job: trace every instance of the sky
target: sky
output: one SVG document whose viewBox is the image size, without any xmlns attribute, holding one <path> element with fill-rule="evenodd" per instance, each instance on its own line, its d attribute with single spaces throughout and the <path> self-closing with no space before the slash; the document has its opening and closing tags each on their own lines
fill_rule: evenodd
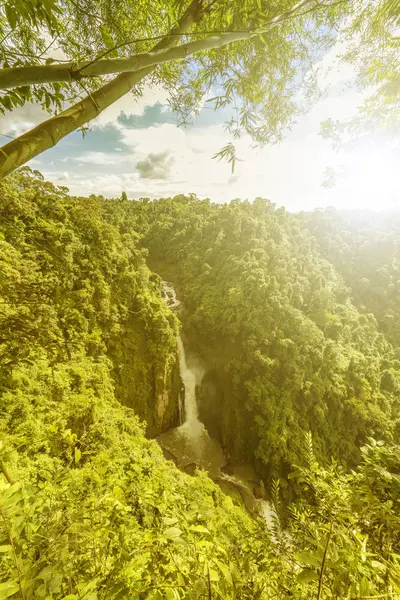
<svg viewBox="0 0 400 600">
<path fill-rule="evenodd" d="M 199 115 L 187 129 L 178 126 L 178 116 L 169 109 L 167 93 L 159 88 L 146 86 L 142 97 L 126 96 L 90 123 L 90 131 L 83 137 L 79 131 L 69 135 L 58 144 L 28 163 L 55 184 L 67 186 L 74 195 L 102 194 L 107 197 L 120 196 L 124 190 L 130 198 L 148 197 L 153 198 L 189 193 L 218 202 L 227 202 L 235 198 L 251 200 L 261 196 L 293 211 L 329 206 L 340 208 L 369 208 L 375 210 L 400 207 L 400 196 L 397 173 L 400 162 L 400 147 L 388 143 L 384 146 L 371 143 L 345 151 L 335 152 L 329 142 L 320 136 L 320 122 L 328 118 L 341 119 L 351 117 L 364 98 L 351 84 L 354 74 L 349 66 L 336 64 L 334 49 L 324 57 L 321 66 L 321 83 L 328 90 L 307 115 L 301 116 L 281 144 L 257 149 L 247 135 L 235 142 L 238 159 L 233 175 L 227 162 L 211 159 L 231 138 L 224 125 L 229 117 L 226 111 L 214 111 L 206 101 Z M 0 133 L 16 136 L 48 117 L 38 106 L 28 105 L 17 109 L 10 115 L 0 116 Z M 333 189 L 322 186 L 327 168 L 335 168 L 340 174 Z"/>
</svg>

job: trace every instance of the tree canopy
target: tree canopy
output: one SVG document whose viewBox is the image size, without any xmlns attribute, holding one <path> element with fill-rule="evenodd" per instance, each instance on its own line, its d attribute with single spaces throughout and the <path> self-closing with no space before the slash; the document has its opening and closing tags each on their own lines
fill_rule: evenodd
<svg viewBox="0 0 400 600">
<path fill-rule="evenodd" d="M 369 104 L 370 112 L 378 115 L 382 102 L 390 108 L 390 123 L 396 118 L 398 106 L 398 63 L 399 39 L 396 33 L 398 3 L 390 0 L 378 4 L 375 0 L 328 1 L 302 0 L 296 3 L 290 0 L 273 3 L 262 0 L 250 0 L 226 3 L 219 0 L 193 0 L 190 4 L 183 2 L 160 3 L 156 0 L 147 2 L 120 1 L 117 8 L 110 0 L 81 4 L 73 0 L 30 3 L 19 0 L 7 0 L 0 11 L 0 34 L 2 38 L 0 80 L 0 105 L 5 113 L 30 101 L 39 102 L 55 116 L 3 146 L 0 158 L 0 177 L 8 174 L 76 129 L 84 127 L 103 110 L 128 92 L 141 93 L 141 83 L 149 78 L 169 90 L 171 105 L 187 119 L 195 114 L 200 103 L 211 96 L 216 110 L 228 104 L 235 107 L 235 115 L 228 125 L 233 139 L 245 132 L 260 144 L 278 142 L 299 113 L 308 108 L 320 93 L 314 68 L 325 52 L 335 44 L 345 44 L 346 50 L 342 59 L 356 65 L 359 86 L 379 86 Z M 230 144 L 219 152 L 234 164 L 235 156 L 234 144 Z M 324 135 L 333 135 L 337 124 L 325 123 Z M 62 51 L 63 59 L 51 53 L 56 48 Z M 109 73 L 119 73 L 115 78 L 108 78 Z"/>
<path fill-rule="evenodd" d="M 378 267 L 382 260 L 386 265 L 377 271 L 372 282 L 362 287 L 363 270 L 374 272 L 374 265 L 363 257 L 376 251 L 373 232 L 366 229 L 357 249 L 359 233 L 349 233 L 347 239 L 333 236 L 329 213 L 314 213 L 297 218 L 260 197 L 252 203 L 235 200 L 229 204 L 219 205 L 192 197 L 177 196 L 152 202 L 134 202 L 131 207 L 140 217 L 151 268 L 177 285 L 186 309 L 182 317 L 196 351 L 202 355 L 208 366 L 200 399 L 200 413 L 208 428 L 218 437 L 234 459 L 255 462 L 266 481 L 278 476 L 285 478 L 292 464 L 298 460 L 304 430 L 312 430 L 317 458 L 334 456 L 345 465 L 354 466 L 359 460 L 359 448 L 369 435 L 390 441 L 398 438 L 400 431 L 399 410 L 400 358 L 396 326 L 391 326 L 398 311 L 396 300 L 398 253 L 396 239 L 397 229 L 392 218 L 392 232 L 381 236 L 384 244 L 375 259 Z M 393 281 L 393 291 L 387 290 L 387 306 L 373 302 L 373 288 L 382 297 L 386 281 Z M 352 292 L 345 283 L 354 285 L 355 306 Z M 345 281 L 335 267 L 336 263 L 345 276 Z M 329 229 L 329 237 L 324 236 L 324 227 Z"/>
<path fill-rule="evenodd" d="M 160 201 L 70 197 L 67 190 L 45 182 L 38 172 L 25 169 L 0 183 L 0 395 L 0 599 L 23 600 L 188 600 L 210 598 L 246 600 L 317 599 L 363 600 L 367 597 L 400 598 L 400 452 L 390 415 L 399 389 L 400 363 L 370 314 L 356 311 L 338 272 L 319 252 L 317 239 L 310 234 L 313 219 L 294 218 L 263 200 L 219 206 L 184 196 Z M 224 424 L 253 446 L 251 421 L 241 419 L 246 410 L 252 412 L 264 460 L 270 450 L 292 462 L 279 479 L 265 478 L 269 504 L 269 523 L 246 510 L 236 494 L 227 495 L 202 471 L 189 477 L 164 458 L 156 441 L 146 438 L 138 414 L 149 422 L 152 436 L 176 423 L 168 411 L 178 403 L 172 375 L 179 321 L 162 299 L 160 278 L 147 267 L 148 251 L 151 262 L 175 277 L 185 308 L 185 328 L 196 329 L 198 350 L 204 345 L 218 369 L 231 396 L 215 398 L 229 413 Z M 354 468 L 343 468 L 346 453 Z M 386 438 L 386 443 L 370 438 L 373 433 Z M 194 234 L 203 232 L 203 246 Z M 306 432 L 313 418 L 313 436 Z M 294 492 L 288 501 L 288 482 Z M 362 444 L 353 460 L 357 441 Z"/>
</svg>

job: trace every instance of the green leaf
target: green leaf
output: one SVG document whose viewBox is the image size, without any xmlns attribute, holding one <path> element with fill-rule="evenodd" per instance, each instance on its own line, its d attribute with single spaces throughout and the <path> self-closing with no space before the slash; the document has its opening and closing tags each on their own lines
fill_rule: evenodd
<svg viewBox="0 0 400 600">
<path fill-rule="evenodd" d="M 218 572 L 213 569 L 209 568 L 209 573 L 210 581 L 214 581 L 216 582 L 220 580 L 220 578 Z"/>
<path fill-rule="evenodd" d="M 108 29 L 105 25 L 101 25 L 100 28 L 99 28 L 104 42 L 108 49 L 112 49 L 115 45 L 112 37 Z"/>
<path fill-rule="evenodd" d="M 181 529 L 180 529 L 176 527 L 170 527 L 164 531 L 164 536 L 165 538 L 170 540 L 174 540 L 180 536 L 181 536 L 182 532 Z"/>
<path fill-rule="evenodd" d="M 319 567 L 321 563 L 321 560 L 319 556 L 312 554 L 311 553 L 306 551 L 301 551 L 303 552 L 298 552 L 295 554 L 295 558 L 297 561 L 305 564 Z"/>
<path fill-rule="evenodd" d="M 205 527 L 201 525 L 193 525 L 189 527 L 189 529 L 190 531 L 202 533 L 209 534 L 210 536 L 210 534 L 209 530 Z"/>
<path fill-rule="evenodd" d="M 167 517 L 163 518 L 164 525 L 173 525 L 179 522 L 178 518 L 174 517 Z"/>
<path fill-rule="evenodd" d="M 18 592 L 19 588 L 18 584 L 14 582 L 6 582 L 4 583 L 0 583 L 0 600 L 2 600 L 8 598 Z"/>
<path fill-rule="evenodd" d="M 74 452 L 75 463 L 77 464 L 80 460 L 81 456 L 81 450 L 79 448 L 75 447 Z"/>
<path fill-rule="evenodd" d="M 6 4 L 5 7 L 6 16 L 10 26 L 13 30 L 16 26 L 17 22 L 17 12 L 10 5 Z"/>
<path fill-rule="evenodd" d="M 0 553 L 4 553 L 8 552 L 12 550 L 12 546 L 10 545 L 1 545 L 0 548 Z"/>
<path fill-rule="evenodd" d="M 313 581 L 318 580 L 318 575 L 314 570 L 308 569 L 304 569 L 303 571 L 299 573 L 297 577 L 297 581 L 300 583 L 305 583 Z"/>
<path fill-rule="evenodd" d="M 227 581 L 233 586 L 233 581 L 231 572 L 228 566 L 221 562 L 215 559 L 214 560 L 214 561 L 217 565 L 221 571 Z"/>
</svg>

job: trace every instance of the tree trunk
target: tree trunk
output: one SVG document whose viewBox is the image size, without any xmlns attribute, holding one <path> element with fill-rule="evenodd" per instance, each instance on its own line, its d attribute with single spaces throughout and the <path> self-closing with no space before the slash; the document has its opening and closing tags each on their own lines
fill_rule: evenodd
<svg viewBox="0 0 400 600">
<path fill-rule="evenodd" d="M 111 81 L 70 108 L 49 119 L 0 148 L 0 178 L 4 177 L 20 166 L 44 151 L 56 145 L 59 141 L 70 133 L 78 129 L 100 114 L 104 110 L 130 91 L 137 83 L 154 70 L 155 66 L 151 66 L 135 72 L 122 73 Z M 175 46 L 180 38 L 175 34 L 187 31 L 201 17 L 203 0 L 193 0 L 182 16 L 177 26 L 173 28 L 171 32 L 172 36 L 167 34 L 165 38 L 154 47 L 155 51 Z"/>
<path fill-rule="evenodd" d="M 132 57 L 94 60 L 77 65 L 73 63 L 50 65 L 35 65 L 23 67 L 0 69 L 0 89 L 5 89 L 22 86 L 55 82 L 71 82 L 87 77 L 103 76 L 109 74 L 138 71 L 148 67 L 184 58 L 202 51 L 219 48 L 238 41 L 248 40 L 268 31 L 272 27 L 285 20 L 304 5 L 309 4 L 311 0 L 302 0 L 291 9 L 269 21 L 261 28 L 256 31 L 246 31 L 228 32 L 184 44 L 177 47 L 169 47 L 161 49 L 155 49 L 149 52 L 138 54 Z"/>
<path fill-rule="evenodd" d="M 193 24 L 201 18 L 203 0 L 193 0 L 182 16 L 177 26 L 160 42 L 153 48 L 152 52 L 136 56 L 137 63 L 130 63 L 130 69 L 133 64 L 150 65 L 135 71 L 121 73 L 111 81 L 68 109 L 42 123 L 0 148 L 0 179 L 44 151 L 56 145 L 59 141 L 70 133 L 78 129 L 96 117 L 104 110 L 130 91 L 140 81 L 148 74 L 152 72 L 157 64 L 198 52 L 205 49 L 217 48 L 236 41 L 248 39 L 267 32 L 281 22 L 303 13 L 298 13 L 299 9 L 309 4 L 313 0 L 301 0 L 290 9 L 270 20 L 258 32 L 234 32 L 200 40 L 175 48 L 179 39 L 179 34 L 187 31 Z M 132 61 L 135 59 L 116 59 L 120 69 L 124 60 Z M 113 61 L 103 61 L 108 64 Z M 173 52 L 168 49 L 174 48 Z"/>
</svg>

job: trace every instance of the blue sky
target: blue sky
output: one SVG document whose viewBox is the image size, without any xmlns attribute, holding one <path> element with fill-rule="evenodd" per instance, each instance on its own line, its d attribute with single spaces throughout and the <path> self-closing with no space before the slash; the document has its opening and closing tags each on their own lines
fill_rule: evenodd
<svg viewBox="0 0 400 600">
<path fill-rule="evenodd" d="M 145 87 L 142 98 L 126 96 L 93 121 L 89 132 L 83 137 L 80 132 L 75 132 L 29 163 L 51 181 L 69 187 L 72 194 L 87 195 L 93 193 L 118 197 L 124 189 L 130 198 L 147 197 L 152 198 L 190 192 L 217 202 L 224 202 L 237 198 L 253 200 L 257 196 L 265 197 L 292 210 L 305 210 L 329 205 L 344 208 L 366 207 L 375 209 L 400 207 L 400 196 L 396 179 L 396 165 L 400 164 L 400 147 L 371 145 L 353 148 L 352 152 L 337 153 L 319 136 L 320 122 L 329 117 L 342 119 L 352 115 L 364 97 L 348 85 L 354 75 L 348 66 L 337 66 L 332 53 L 323 58 L 323 84 L 328 86 L 328 92 L 306 116 L 302 116 L 280 145 L 256 149 L 246 135 L 237 144 L 238 162 L 233 175 L 227 162 L 213 160 L 212 156 L 231 139 L 224 126 L 229 117 L 229 110 L 214 112 L 211 104 L 205 102 L 199 115 L 188 128 L 179 127 L 179 118 L 169 109 L 167 94 L 162 89 Z M 26 106 L 0 118 L 0 132 L 16 135 L 48 117 L 37 106 Z M 342 173 L 335 187 L 327 190 L 322 184 L 326 167 L 336 168 Z"/>
</svg>

